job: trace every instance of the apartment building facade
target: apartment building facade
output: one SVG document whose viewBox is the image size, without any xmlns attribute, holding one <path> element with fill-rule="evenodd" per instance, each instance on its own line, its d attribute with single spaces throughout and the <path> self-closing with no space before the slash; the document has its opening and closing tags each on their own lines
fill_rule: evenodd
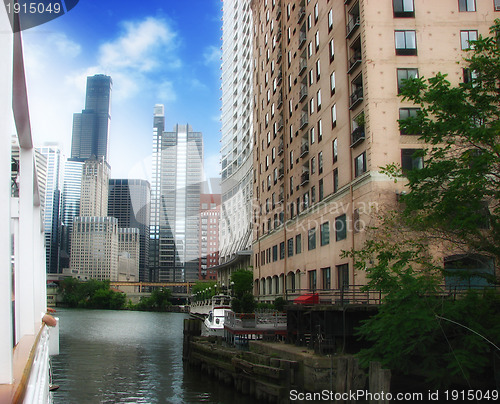
<svg viewBox="0 0 500 404">
<path fill-rule="evenodd" d="M 396 203 L 398 194 L 404 190 L 404 184 L 395 182 L 380 173 L 380 167 L 390 163 L 400 163 L 403 169 L 418 169 L 423 163 L 421 158 L 413 158 L 414 151 L 426 146 L 416 137 L 399 131 L 398 120 L 416 113 L 416 106 L 402 100 L 398 95 L 401 84 L 409 77 L 430 77 L 439 72 L 448 73 L 448 78 L 454 85 L 464 80 L 464 69 L 460 64 L 469 41 L 487 33 L 500 8 L 497 1 L 449 0 L 430 2 L 415 0 L 385 0 L 376 2 L 365 0 L 304 0 L 296 1 L 262 0 L 252 2 L 254 43 L 253 52 L 254 80 L 253 111 L 254 185 L 253 230 L 254 292 L 259 299 L 272 301 L 278 296 L 292 297 L 306 291 L 339 289 L 365 284 L 365 273 L 354 270 L 352 261 L 341 257 L 342 251 L 361 247 L 366 239 L 365 227 L 372 224 L 377 213 Z"/>
</svg>

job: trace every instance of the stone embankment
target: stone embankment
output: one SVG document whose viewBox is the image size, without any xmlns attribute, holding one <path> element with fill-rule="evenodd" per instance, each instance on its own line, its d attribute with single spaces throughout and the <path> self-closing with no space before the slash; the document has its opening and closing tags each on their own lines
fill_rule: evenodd
<svg viewBox="0 0 500 404">
<path fill-rule="evenodd" d="M 358 390 L 364 390 L 368 384 L 368 375 L 358 367 L 357 359 L 350 355 L 342 355 L 320 356 L 310 350 L 281 342 L 250 341 L 250 351 L 243 351 L 235 348 L 224 346 L 222 339 L 214 337 L 200 337 L 200 325 L 198 320 L 186 319 L 184 325 L 184 345 L 183 358 L 185 362 L 244 394 L 252 396 L 260 402 L 279 403 L 289 403 L 293 394 L 326 392 L 337 393 L 347 393 Z M 386 370 L 380 369 L 369 384 L 372 391 L 379 391 L 388 387 L 390 375 Z"/>
</svg>

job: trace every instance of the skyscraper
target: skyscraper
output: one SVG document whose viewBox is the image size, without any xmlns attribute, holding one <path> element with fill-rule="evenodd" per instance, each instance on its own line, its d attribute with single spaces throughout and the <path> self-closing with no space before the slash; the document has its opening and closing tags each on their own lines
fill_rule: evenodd
<svg viewBox="0 0 500 404">
<path fill-rule="evenodd" d="M 63 195 L 62 202 L 61 244 L 60 245 L 60 273 L 65 268 L 69 268 L 69 259 L 71 251 L 71 237 L 74 218 L 80 215 L 80 201 L 82 177 L 84 162 L 73 159 L 68 159 L 64 165 Z"/>
<path fill-rule="evenodd" d="M 252 97 L 253 70 L 252 53 L 247 50 L 252 49 L 253 39 L 251 0 L 224 0 L 223 6 L 222 81 L 221 147 L 222 177 L 221 187 L 222 199 L 220 225 L 220 269 L 224 268 L 224 275 L 220 274 L 221 280 L 227 284 L 231 272 L 236 269 L 249 267 L 252 236 L 252 178 L 253 122 Z"/>
<path fill-rule="evenodd" d="M 397 205 L 398 193 L 404 190 L 404 179 L 396 184 L 380 171 L 380 166 L 398 162 L 404 170 L 418 169 L 423 163 L 422 157 L 414 158 L 414 151 L 427 147 L 417 136 L 400 131 L 397 121 L 416 114 L 419 107 L 398 96 L 403 80 L 413 77 L 431 77 L 439 71 L 448 73 L 447 79 L 455 85 L 464 80 L 463 67 L 458 63 L 464 56 L 469 40 L 486 33 L 493 22 L 494 2 L 443 0 L 431 2 L 412 0 L 375 1 L 359 0 L 311 1 L 295 0 L 290 2 L 268 1 L 252 1 L 254 32 L 253 57 L 255 61 L 253 106 L 255 135 L 254 144 L 254 231 L 253 235 L 254 291 L 261 301 L 271 301 L 280 295 L 292 298 L 304 290 L 346 289 L 366 283 L 366 272 L 355 269 L 353 261 L 340 252 L 361 248 L 368 236 L 363 227 L 376 219 L 377 210 Z"/>
<path fill-rule="evenodd" d="M 150 185 L 148 181 L 136 179 L 110 179 L 109 184 L 108 207 L 108 215 L 117 219 L 119 228 L 134 228 L 139 229 L 140 248 L 139 257 L 139 281 L 150 281 L 148 257 L 149 258 L 150 209 L 151 195 Z"/>
<path fill-rule="evenodd" d="M 60 224 L 61 212 L 62 177 L 63 171 L 63 157 L 60 148 L 56 145 L 47 145 L 38 149 L 40 153 L 46 157 L 47 163 L 47 179 L 45 189 L 44 226 L 46 248 L 47 270 L 48 273 L 59 273 L 59 267 Z"/>
<path fill-rule="evenodd" d="M 174 282 L 194 281 L 198 279 L 199 229 L 199 208 L 202 176 L 203 158 L 203 141 L 201 132 L 194 132 L 189 125 L 176 125 L 172 132 L 160 132 L 162 119 L 163 106 L 157 105 L 155 109 L 155 126 L 153 136 L 153 160 L 151 230 L 151 262 L 156 267 L 152 268 L 158 275 L 156 280 Z"/>
<path fill-rule="evenodd" d="M 108 136 L 110 120 L 110 112 L 112 81 L 110 76 L 99 74 L 87 78 L 85 109 L 80 113 L 75 113 L 73 117 L 73 130 L 72 139 L 71 158 L 84 160 L 93 156 L 98 157 L 103 157 L 108 161 Z"/>
</svg>

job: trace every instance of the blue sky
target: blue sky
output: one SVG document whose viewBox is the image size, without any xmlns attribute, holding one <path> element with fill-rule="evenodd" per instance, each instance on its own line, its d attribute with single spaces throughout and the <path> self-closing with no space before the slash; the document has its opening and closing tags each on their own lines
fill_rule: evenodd
<svg viewBox="0 0 500 404">
<path fill-rule="evenodd" d="M 205 167 L 207 177 L 218 176 L 220 127 L 220 66 L 222 27 L 222 0 L 198 0 L 188 1 L 166 0 L 129 1 L 125 0 L 80 0 L 79 4 L 67 14 L 40 26 L 23 32 L 25 58 L 33 135 L 37 146 L 47 141 L 59 142 L 68 156 L 71 144 L 72 115 L 84 108 L 86 77 L 98 73 L 109 74 L 113 80 L 110 138 L 110 163 L 112 178 L 148 178 L 151 157 L 153 108 L 156 103 L 165 104 L 166 130 L 171 130 L 176 123 L 189 123 L 195 131 L 203 132 L 205 148 Z"/>
</svg>

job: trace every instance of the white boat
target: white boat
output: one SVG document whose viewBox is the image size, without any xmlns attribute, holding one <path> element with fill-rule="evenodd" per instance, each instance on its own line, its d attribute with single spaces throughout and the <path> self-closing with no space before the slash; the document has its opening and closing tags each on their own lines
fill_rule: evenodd
<svg viewBox="0 0 500 404">
<path fill-rule="evenodd" d="M 202 331 L 203 336 L 224 336 L 224 321 L 225 315 L 227 311 L 231 311 L 231 307 L 230 303 L 231 299 L 230 296 L 224 295 L 215 295 L 209 300 L 208 314 L 203 322 Z"/>
<path fill-rule="evenodd" d="M 226 312 L 231 311 L 230 308 L 217 308 L 211 311 L 210 310 L 208 317 L 204 319 L 202 330 L 202 336 L 224 336 L 224 320 Z"/>
<path fill-rule="evenodd" d="M 4 7 L 0 7 L 0 52 L 3 61 L 0 65 L 0 75 L 2 79 L 2 90 L 0 94 L 0 208 L 0 250 L 0 317 L 2 321 L 2 330 L 0 334 L 0 403 L 51 403 L 51 390 L 55 388 L 50 381 L 50 354 L 58 354 L 58 336 L 57 319 L 47 314 L 46 266 L 41 199 L 38 183 L 38 173 L 30 126 L 22 46 L 21 33 L 12 34 L 9 16 Z"/>
</svg>

